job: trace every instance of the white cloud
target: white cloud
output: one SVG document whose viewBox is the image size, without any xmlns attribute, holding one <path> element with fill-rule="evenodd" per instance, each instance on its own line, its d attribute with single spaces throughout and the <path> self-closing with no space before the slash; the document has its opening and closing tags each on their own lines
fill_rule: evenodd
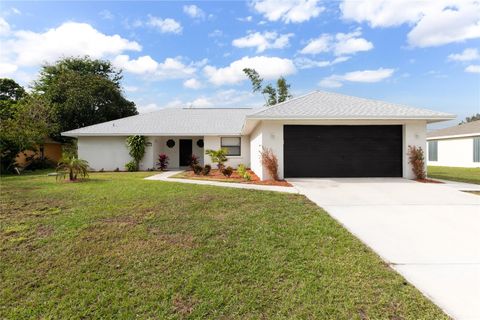
<svg viewBox="0 0 480 320">
<path fill-rule="evenodd" d="M 365 39 L 364 38 L 360 38 L 361 34 L 361 30 L 357 30 L 348 34 L 342 33 L 337 33 L 335 37 L 334 52 L 336 56 L 343 55 L 352 54 L 357 52 L 366 51 L 373 49 L 373 44 Z"/>
<path fill-rule="evenodd" d="M 155 103 L 148 103 L 150 104 L 141 105 L 137 105 L 137 109 L 140 114 L 148 113 L 157 111 L 162 108 Z"/>
<path fill-rule="evenodd" d="M 117 67 L 131 73 L 138 74 L 152 73 L 156 71 L 159 64 L 149 56 L 142 56 L 136 59 L 130 60 L 129 55 L 119 55 L 113 60 L 113 64 Z"/>
<path fill-rule="evenodd" d="M 15 64 L 7 63 L 1 63 L 0 61 L 0 77 L 8 77 L 15 73 L 16 72 L 18 68 Z"/>
<path fill-rule="evenodd" d="M 99 14 L 102 19 L 109 20 L 113 20 L 115 16 L 108 10 L 105 9 L 105 10 L 100 11 Z"/>
<path fill-rule="evenodd" d="M 474 73 L 480 73 L 480 65 L 470 65 L 465 68 L 465 72 Z"/>
<path fill-rule="evenodd" d="M 205 19 L 205 12 L 197 6 L 195 5 L 184 5 L 183 8 L 184 13 L 191 17 L 191 18 L 198 19 Z"/>
<path fill-rule="evenodd" d="M 2 53 L 2 63 L 12 63 L 18 66 L 35 66 L 45 62 L 53 62 L 63 56 L 79 56 L 88 55 L 94 58 L 101 58 L 116 55 L 128 50 L 133 51 L 141 51 L 141 46 L 136 42 L 125 39 L 118 35 L 105 35 L 86 23 L 66 22 L 56 28 L 50 29 L 42 33 L 38 33 L 30 31 L 15 31 L 4 43 Z"/>
<path fill-rule="evenodd" d="M 183 82 L 183 86 L 187 88 L 193 89 L 197 89 L 201 88 L 201 82 L 194 78 L 189 78 L 191 79 L 188 79 Z"/>
<path fill-rule="evenodd" d="M 162 62 L 158 62 L 149 56 L 142 56 L 136 59 L 132 59 L 127 55 L 119 55 L 113 59 L 113 63 L 116 67 L 121 68 L 130 73 L 142 75 L 148 75 L 149 79 L 152 80 L 178 79 L 190 77 L 196 73 L 197 69 L 201 67 L 206 63 L 205 59 L 200 61 L 187 63 L 183 62 L 181 57 L 167 58 Z"/>
<path fill-rule="evenodd" d="M 159 63 L 158 67 L 155 73 L 158 79 L 170 79 L 191 77 L 196 72 L 197 68 L 195 67 L 195 63 L 186 64 L 182 62 L 181 58 L 177 57 L 178 58 L 166 58 L 163 63 Z"/>
<path fill-rule="evenodd" d="M 283 34 L 278 34 L 275 32 L 265 32 L 263 33 L 257 32 L 253 33 L 249 33 L 244 37 L 232 40 L 232 45 L 239 48 L 256 47 L 259 53 L 264 51 L 267 49 L 281 49 L 287 47 L 289 44 L 289 38 L 293 36 L 293 33 Z"/>
<path fill-rule="evenodd" d="M 332 88 L 341 87 L 345 81 L 352 82 L 368 83 L 372 83 L 379 82 L 392 76 L 394 72 L 394 69 L 380 68 L 376 70 L 366 70 L 349 72 L 342 75 L 332 75 L 320 81 L 319 85 L 323 87 L 328 87 Z"/>
<path fill-rule="evenodd" d="M 254 57 L 249 57 L 247 56 L 233 62 L 228 67 L 219 68 L 208 65 L 203 69 L 205 74 L 210 82 L 216 85 L 231 84 L 238 83 L 247 79 L 243 71 L 244 68 L 253 68 L 265 79 L 269 80 L 278 78 L 280 76 L 287 76 L 296 72 L 296 69 L 293 63 L 290 59 L 275 57 L 258 56 Z"/>
<path fill-rule="evenodd" d="M 312 55 L 330 51 L 331 49 L 331 43 L 332 39 L 331 35 L 325 34 L 324 34 L 319 37 L 315 39 L 311 39 L 305 47 L 301 50 L 300 51 L 301 54 L 312 54 Z"/>
<path fill-rule="evenodd" d="M 215 30 L 209 33 L 208 36 L 211 37 L 219 37 L 223 36 L 223 31 L 218 29 L 215 29 Z"/>
<path fill-rule="evenodd" d="M 254 9 L 265 17 L 268 21 L 276 21 L 280 20 L 286 23 L 298 23 L 306 21 L 316 17 L 326 9 L 319 5 L 319 0 L 254 0 L 252 4 Z"/>
<path fill-rule="evenodd" d="M 124 90 L 127 92 L 136 92 L 140 89 L 136 86 L 130 86 L 126 85 L 125 87 L 124 85 Z"/>
<path fill-rule="evenodd" d="M 9 24 L 4 18 L 0 17 L 0 36 L 4 35 L 8 35 L 10 32 L 10 26 Z"/>
<path fill-rule="evenodd" d="M 151 16 L 149 16 L 149 21 L 148 19 L 147 25 L 148 25 L 155 28 L 162 33 L 172 33 L 177 34 L 181 33 L 183 28 L 182 27 L 180 23 L 175 20 L 171 18 L 162 19 L 162 18 Z"/>
<path fill-rule="evenodd" d="M 463 62 L 476 60 L 480 59 L 480 55 L 478 49 L 470 48 L 466 48 L 462 53 L 454 54 L 450 54 L 448 57 L 449 60 Z"/>
<path fill-rule="evenodd" d="M 213 106 L 212 102 L 208 99 L 203 97 L 193 100 L 191 103 L 187 104 L 191 107 L 196 108 L 206 108 L 211 107 Z"/>
<path fill-rule="evenodd" d="M 314 60 L 307 58 L 301 57 L 303 58 L 296 58 L 294 61 L 296 66 L 300 69 L 308 69 L 316 67 L 326 67 L 334 65 L 339 63 L 344 62 L 350 59 L 350 57 L 342 56 L 343 57 L 338 57 L 331 61 L 327 60 Z"/>
<path fill-rule="evenodd" d="M 319 84 L 322 87 L 331 88 L 335 88 L 342 87 L 343 85 L 341 81 L 336 79 L 336 77 L 332 76 L 325 78 L 320 81 Z"/>
<path fill-rule="evenodd" d="M 257 107 L 263 105 L 262 97 L 252 93 L 250 91 L 229 89 L 227 90 L 219 90 L 210 95 L 202 95 L 193 99 L 183 100 L 179 98 L 176 98 L 164 105 L 165 108 L 203 108 L 220 107 L 224 108 L 235 107 Z"/>
<path fill-rule="evenodd" d="M 246 16 L 248 17 L 243 17 L 237 18 L 238 21 L 245 22 L 249 22 L 253 21 L 253 17 L 251 16 Z"/>
<path fill-rule="evenodd" d="M 360 28 L 350 33 L 338 33 L 334 36 L 329 34 L 322 34 L 319 38 L 311 39 L 308 43 L 300 52 L 302 54 L 309 54 L 313 55 L 326 52 L 333 52 L 337 56 L 352 54 L 362 51 L 368 51 L 373 49 L 373 44 L 365 39 L 361 37 L 362 33 Z"/>
<path fill-rule="evenodd" d="M 371 27 L 391 27 L 406 24 L 413 26 L 408 35 L 408 43 L 414 47 L 425 47 L 442 45 L 480 37 L 480 2 L 476 0 L 445 0 L 423 1 L 397 0 L 380 0 L 376 1 L 366 0 L 343 0 L 340 8 L 345 19 L 369 23 Z"/>
</svg>

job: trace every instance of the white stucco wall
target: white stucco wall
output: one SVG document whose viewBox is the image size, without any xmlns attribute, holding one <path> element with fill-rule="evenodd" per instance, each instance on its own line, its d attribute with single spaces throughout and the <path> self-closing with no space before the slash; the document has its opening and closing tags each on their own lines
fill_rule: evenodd
<svg viewBox="0 0 480 320">
<path fill-rule="evenodd" d="M 107 171 L 112 171 L 117 168 L 122 171 L 125 170 L 125 164 L 131 160 L 131 157 L 129 156 L 125 141 L 126 137 L 100 137 L 78 137 L 78 152 L 79 158 L 88 161 L 90 168 L 97 171 L 103 169 Z"/>
<path fill-rule="evenodd" d="M 392 120 L 376 121 L 363 121 L 358 120 L 346 121 L 323 120 L 313 121 L 306 120 L 288 121 L 273 120 L 269 121 L 261 121 L 251 133 L 252 169 L 261 179 L 269 179 L 267 173 L 261 169 L 261 164 L 255 161 L 255 154 L 258 154 L 262 145 L 272 149 L 273 153 L 277 156 L 279 164 L 279 178 L 284 179 L 283 130 L 283 125 L 390 125 L 403 125 L 403 176 L 410 179 L 413 178 L 413 173 L 409 164 L 407 155 L 408 149 L 408 145 L 413 145 L 422 147 L 426 152 L 426 121 L 407 121 L 401 122 Z"/>
<path fill-rule="evenodd" d="M 204 157 L 204 149 L 197 146 L 197 141 L 205 138 L 200 136 L 161 136 L 156 137 L 149 137 L 152 141 L 152 145 L 154 146 L 153 158 L 153 162 L 155 166 L 158 161 L 158 157 L 160 153 L 165 153 L 169 157 L 169 161 L 168 168 L 174 169 L 179 167 L 179 163 L 180 139 L 192 139 L 192 153 L 197 156 L 198 156 L 200 164 L 203 165 Z M 173 148 L 169 148 L 166 144 L 169 139 L 175 140 L 175 145 Z"/>
<path fill-rule="evenodd" d="M 260 159 L 260 152 L 262 148 L 262 126 L 258 125 L 250 134 L 250 166 L 253 171 L 262 179 L 263 172 L 263 168 Z"/>
<path fill-rule="evenodd" d="M 420 147 L 424 150 L 425 160 L 427 156 L 426 141 L 426 121 L 413 121 L 411 122 L 406 122 L 403 127 L 403 177 L 410 179 L 415 178 L 411 166 L 408 162 L 408 145 Z M 426 169 L 426 162 L 425 164 L 425 171 Z"/>
<path fill-rule="evenodd" d="M 240 164 L 244 164 L 245 166 L 250 167 L 250 141 L 249 136 L 241 136 L 241 156 L 229 156 L 226 165 L 235 168 Z M 204 151 L 210 149 L 217 150 L 221 148 L 221 136 L 204 136 Z M 204 154 L 204 163 L 216 167 L 211 161 L 210 156 Z"/>
<path fill-rule="evenodd" d="M 480 167 L 480 162 L 473 162 L 473 137 L 466 137 L 464 138 L 437 139 L 429 141 L 438 141 L 437 149 L 438 151 L 438 161 L 428 161 L 428 165 L 437 166 L 462 167 Z M 428 150 L 427 151 L 426 154 L 428 158 Z M 427 143 L 427 150 L 429 145 Z"/>
</svg>

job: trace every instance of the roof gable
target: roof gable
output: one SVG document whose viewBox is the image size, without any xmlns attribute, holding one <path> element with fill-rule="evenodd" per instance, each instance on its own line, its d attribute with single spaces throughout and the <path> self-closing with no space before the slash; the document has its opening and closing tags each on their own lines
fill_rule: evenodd
<svg viewBox="0 0 480 320">
<path fill-rule="evenodd" d="M 423 119 L 432 120 L 438 119 L 442 120 L 456 117 L 451 114 L 424 109 L 410 107 L 408 106 L 381 101 L 356 97 L 330 92 L 315 91 L 310 93 L 284 102 L 273 106 L 264 108 L 247 116 L 250 119 Z"/>
</svg>

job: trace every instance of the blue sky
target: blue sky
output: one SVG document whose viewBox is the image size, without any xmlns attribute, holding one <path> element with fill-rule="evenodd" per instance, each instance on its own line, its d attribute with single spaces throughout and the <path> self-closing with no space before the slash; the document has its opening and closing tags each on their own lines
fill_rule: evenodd
<svg viewBox="0 0 480 320">
<path fill-rule="evenodd" d="M 61 56 L 84 55 L 111 60 L 119 68 L 124 70 L 124 89 L 127 97 L 135 102 L 142 113 L 166 107 L 192 106 L 197 107 L 254 107 L 263 105 L 263 97 L 250 93 L 250 85 L 240 70 L 245 67 L 255 67 L 268 82 L 283 74 L 291 84 L 294 96 L 320 89 L 456 113 L 460 119 L 480 111 L 480 3 L 475 0 L 442 0 L 434 1 L 382 0 L 374 2 L 363 0 L 320 1 L 316 0 L 257 0 L 245 2 L 237 1 L 160 2 L 156 1 L 14 2 L 2 2 L 0 18 L 0 76 L 13 78 L 26 86 L 37 76 L 40 64 L 53 62 Z"/>
</svg>

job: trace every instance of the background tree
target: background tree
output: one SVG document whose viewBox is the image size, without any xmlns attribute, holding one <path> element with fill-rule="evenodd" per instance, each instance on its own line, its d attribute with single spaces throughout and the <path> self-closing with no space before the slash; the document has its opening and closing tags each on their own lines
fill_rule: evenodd
<svg viewBox="0 0 480 320">
<path fill-rule="evenodd" d="M 11 117 L 4 119 L 0 122 L 0 155 L 1 171 L 4 172 L 13 170 L 17 154 L 26 150 L 36 150 L 37 145 L 41 144 L 56 128 L 55 119 L 56 119 L 55 112 L 44 98 L 38 95 L 29 95 L 15 103 L 14 112 Z"/>
<path fill-rule="evenodd" d="M 56 112 L 58 125 L 56 131 L 52 133 L 52 138 L 62 141 L 65 139 L 59 135 L 63 131 L 72 130 L 82 127 L 138 114 L 135 104 L 124 97 L 120 83 L 122 76 L 121 71 L 115 69 L 109 61 L 85 58 L 64 58 L 51 65 L 44 65 L 41 70 L 39 79 L 34 82 L 33 89 L 35 93 L 40 94 L 50 103 Z"/>
<path fill-rule="evenodd" d="M 270 83 L 263 87 L 263 80 L 255 69 L 248 68 L 244 68 L 243 71 L 250 80 L 252 84 L 252 92 L 261 92 L 266 100 L 265 106 L 271 106 L 280 103 L 292 98 L 292 96 L 290 93 L 290 86 L 282 76 L 277 81 L 275 89 Z"/>
<path fill-rule="evenodd" d="M 480 120 L 480 113 L 477 113 L 475 114 L 470 117 L 466 117 L 465 120 L 462 121 L 458 124 L 463 124 L 475 121 Z"/>
<path fill-rule="evenodd" d="M 0 78 L 0 121 L 12 118 L 15 112 L 15 106 L 21 99 L 27 95 L 27 94 L 23 87 L 21 86 L 13 80 L 8 78 Z"/>
</svg>

